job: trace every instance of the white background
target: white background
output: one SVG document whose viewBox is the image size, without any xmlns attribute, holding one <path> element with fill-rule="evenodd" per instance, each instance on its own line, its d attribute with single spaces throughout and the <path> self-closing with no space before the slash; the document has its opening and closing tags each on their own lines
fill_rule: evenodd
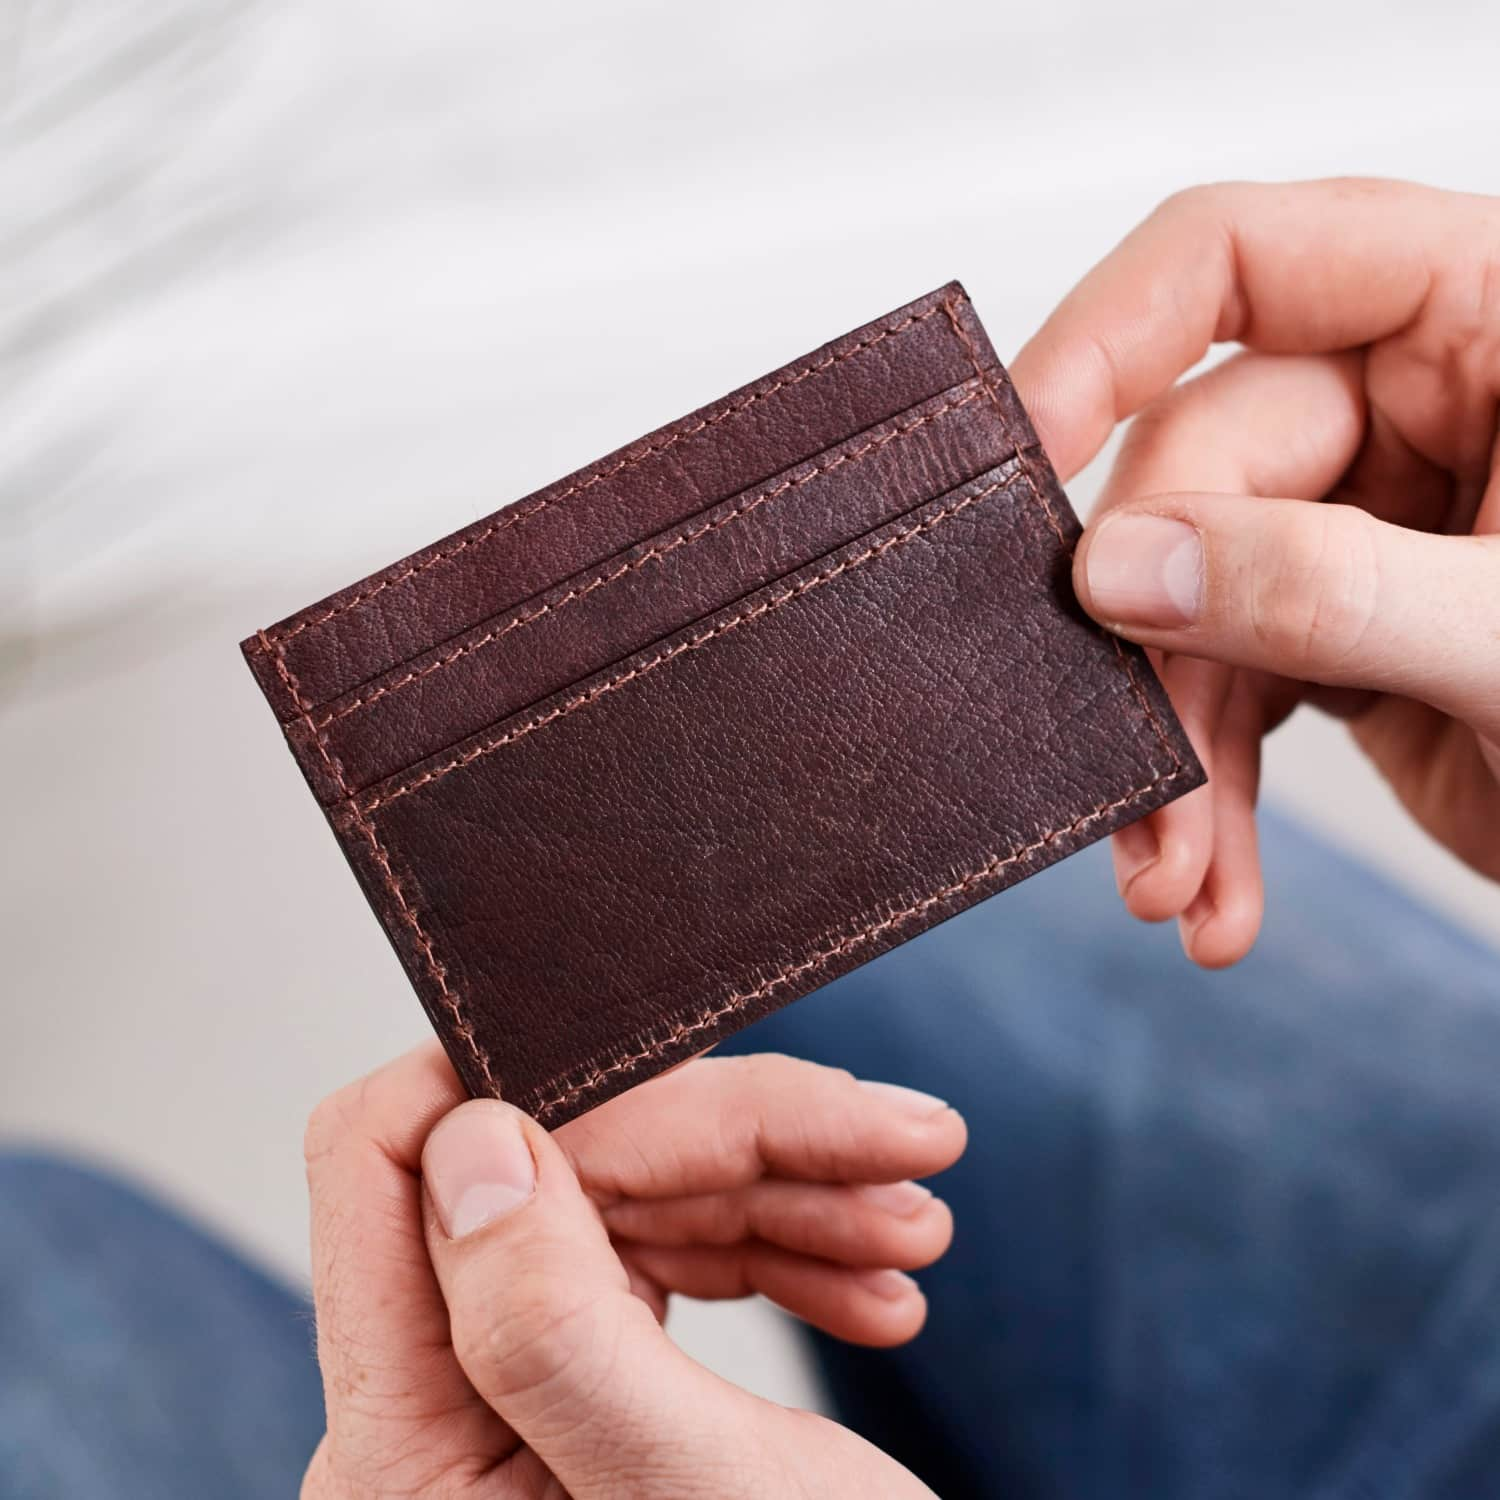
<svg viewBox="0 0 1500 1500">
<path fill-rule="evenodd" d="M 1200 179 L 1378 173 L 1491 192 L 1500 187 L 1500 24 L 1492 4 L 842 4 L 160 3 L 87 6 L 15 1 L 0 11 L 0 85 L 7 103 L 0 196 L 0 1131 L 67 1143 L 127 1167 L 294 1274 L 305 1265 L 300 1126 L 316 1097 L 423 1036 L 426 1024 L 235 651 L 250 631 L 953 276 L 963 277 L 1003 358 L 1015 350 L 1077 276 L 1166 193 Z M 1497 896 L 1408 829 L 1331 724 L 1297 721 L 1271 742 L 1269 790 L 1470 923 L 1500 933 Z M 787 1398 L 810 1399 L 769 1320 L 692 1313 L 682 1335 L 721 1366 Z M 1086 504 L 1098 468 L 1073 488 Z"/>
</svg>

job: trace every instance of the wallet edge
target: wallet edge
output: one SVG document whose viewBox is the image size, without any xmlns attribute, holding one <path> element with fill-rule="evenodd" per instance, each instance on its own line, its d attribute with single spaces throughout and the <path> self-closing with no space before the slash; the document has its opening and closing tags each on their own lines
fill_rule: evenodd
<svg viewBox="0 0 1500 1500">
<path fill-rule="evenodd" d="M 538 1118 L 551 1129 L 620 1091 L 622 1069 L 629 1087 L 651 1062 L 654 1073 L 782 1007 L 1188 791 L 1206 778 L 1144 653 L 1101 630 L 1119 656 L 1147 720 L 1174 760 L 1173 770 L 1002 860 L 990 860 L 907 910 L 831 939 L 828 953 L 767 985 L 759 997 L 678 1036 L 656 1043 L 640 1033 L 628 1044 L 647 1049 L 582 1080 L 557 1079 L 560 1092 L 537 1107 Z M 293 751 L 372 909 L 388 936 L 442 1044 L 471 1094 L 499 1095 L 495 1078 L 452 996 L 446 976 L 408 890 L 416 891 L 416 877 L 406 870 L 399 877 L 357 800 L 340 791 L 344 778 L 313 728 L 311 712 L 274 632 L 486 525 L 486 518 L 243 640 L 240 650 L 283 729 L 304 719 L 323 764 Z M 954 281 L 799 358 L 796 364 L 845 345 L 917 308 L 943 309 L 965 347 L 1002 424 L 1028 452 L 1027 471 L 1064 556 L 1070 556 L 1082 529 L 961 283 Z M 594 471 L 776 379 L 775 371 L 555 482 L 562 486 Z M 372 864 L 351 855 L 354 837 L 366 839 Z"/>
</svg>

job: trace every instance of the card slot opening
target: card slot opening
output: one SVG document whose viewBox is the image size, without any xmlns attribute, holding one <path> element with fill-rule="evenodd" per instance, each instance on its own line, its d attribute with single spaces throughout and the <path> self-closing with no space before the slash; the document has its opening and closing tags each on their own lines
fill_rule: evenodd
<svg viewBox="0 0 1500 1500">
<path fill-rule="evenodd" d="M 321 730 L 359 714 L 380 701 L 448 670 L 460 661 L 493 649 L 526 628 L 626 579 L 735 525 L 756 526 L 755 514 L 768 518 L 777 500 L 852 465 L 868 464 L 873 456 L 943 422 L 951 414 L 982 405 L 987 394 L 980 380 L 970 380 L 953 386 L 736 495 L 707 506 L 674 525 L 622 549 L 606 559 L 418 654 L 357 688 L 313 710 L 313 726 Z M 992 451 L 942 477 L 945 488 L 982 470 L 998 456 Z M 780 572 L 790 572 L 807 560 L 805 555 L 788 560 Z M 780 575 L 773 573 L 746 584 L 756 588 Z M 812 557 L 829 544 L 814 537 Z"/>
<path fill-rule="evenodd" d="M 975 358 L 972 345 L 961 324 L 957 304 L 968 305 L 963 288 L 954 281 L 888 316 L 851 333 L 604 458 L 343 591 L 268 628 L 268 643 L 284 650 L 306 636 L 320 647 L 331 640 L 336 645 L 344 617 L 360 618 L 368 601 L 481 547 L 534 516 L 561 511 L 578 496 L 692 442 L 700 433 L 738 430 L 746 413 L 875 350 L 884 362 L 896 340 L 924 339 L 926 344 L 915 351 L 903 342 L 898 363 L 909 372 L 941 369 L 949 381 L 958 377 L 950 363 L 956 349 L 960 366 Z M 400 663 L 393 657 L 356 677 L 311 698 L 316 706 L 327 702 Z M 808 455 L 786 449 L 776 469 L 788 468 Z M 874 423 L 876 414 L 865 401 L 862 425 Z M 920 390 L 909 384 L 906 400 L 917 401 Z M 532 592 L 551 586 L 553 580 L 536 580 Z M 761 481 L 747 474 L 735 488 Z M 822 442 L 831 443 L 839 434 L 830 430 Z M 861 389 L 873 388 L 875 383 L 861 381 Z M 578 557 L 572 567 L 583 567 L 586 561 Z"/>
<path fill-rule="evenodd" d="M 1038 445 L 1011 449 L 1001 461 L 960 484 L 908 506 L 903 511 L 769 583 L 761 585 L 638 648 L 634 648 L 571 683 L 513 711 L 369 785 L 353 791 L 352 800 L 359 814 L 367 817 L 381 807 L 563 717 L 721 635 L 748 624 L 898 546 L 927 534 L 952 516 L 1019 484 L 1030 499 L 1036 492 L 1025 459 Z"/>
</svg>

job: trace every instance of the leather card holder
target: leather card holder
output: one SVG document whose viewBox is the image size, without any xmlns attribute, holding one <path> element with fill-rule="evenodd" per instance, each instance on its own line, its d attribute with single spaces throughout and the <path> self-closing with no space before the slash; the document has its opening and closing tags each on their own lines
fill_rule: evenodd
<svg viewBox="0 0 1500 1500">
<path fill-rule="evenodd" d="M 247 639 L 242 648 L 304 774 L 467 1088 L 505 1097 L 554 1126 L 1202 783 L 1203 773 L 1144 654 L 1097 629 L 1076 606 L 1068 576 L 1079 525 L 962 288 L 955 282 Z"/>
</svg>

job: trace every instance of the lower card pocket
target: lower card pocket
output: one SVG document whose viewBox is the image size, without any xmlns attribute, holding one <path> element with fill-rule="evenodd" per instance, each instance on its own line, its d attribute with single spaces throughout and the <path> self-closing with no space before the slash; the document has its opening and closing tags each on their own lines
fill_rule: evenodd
<svg viewBox="0 0 1500 1500">
<path fill-rule="evenodd" d="M 334 808 L 331 818 L 429 1007 L 473 1057 L 455 1056 L 466 1076 L 555 1124 L 633 1073 L 662 1067 L 1053 859 L 1165 796 L 1185 767 L 1160 730 L 1126 654 L 1098 649 L 1095 628 L 1070 605 L 1061 540 L 1076 523 L 1049 510 L 1020 456 Z"/>
</svg>

